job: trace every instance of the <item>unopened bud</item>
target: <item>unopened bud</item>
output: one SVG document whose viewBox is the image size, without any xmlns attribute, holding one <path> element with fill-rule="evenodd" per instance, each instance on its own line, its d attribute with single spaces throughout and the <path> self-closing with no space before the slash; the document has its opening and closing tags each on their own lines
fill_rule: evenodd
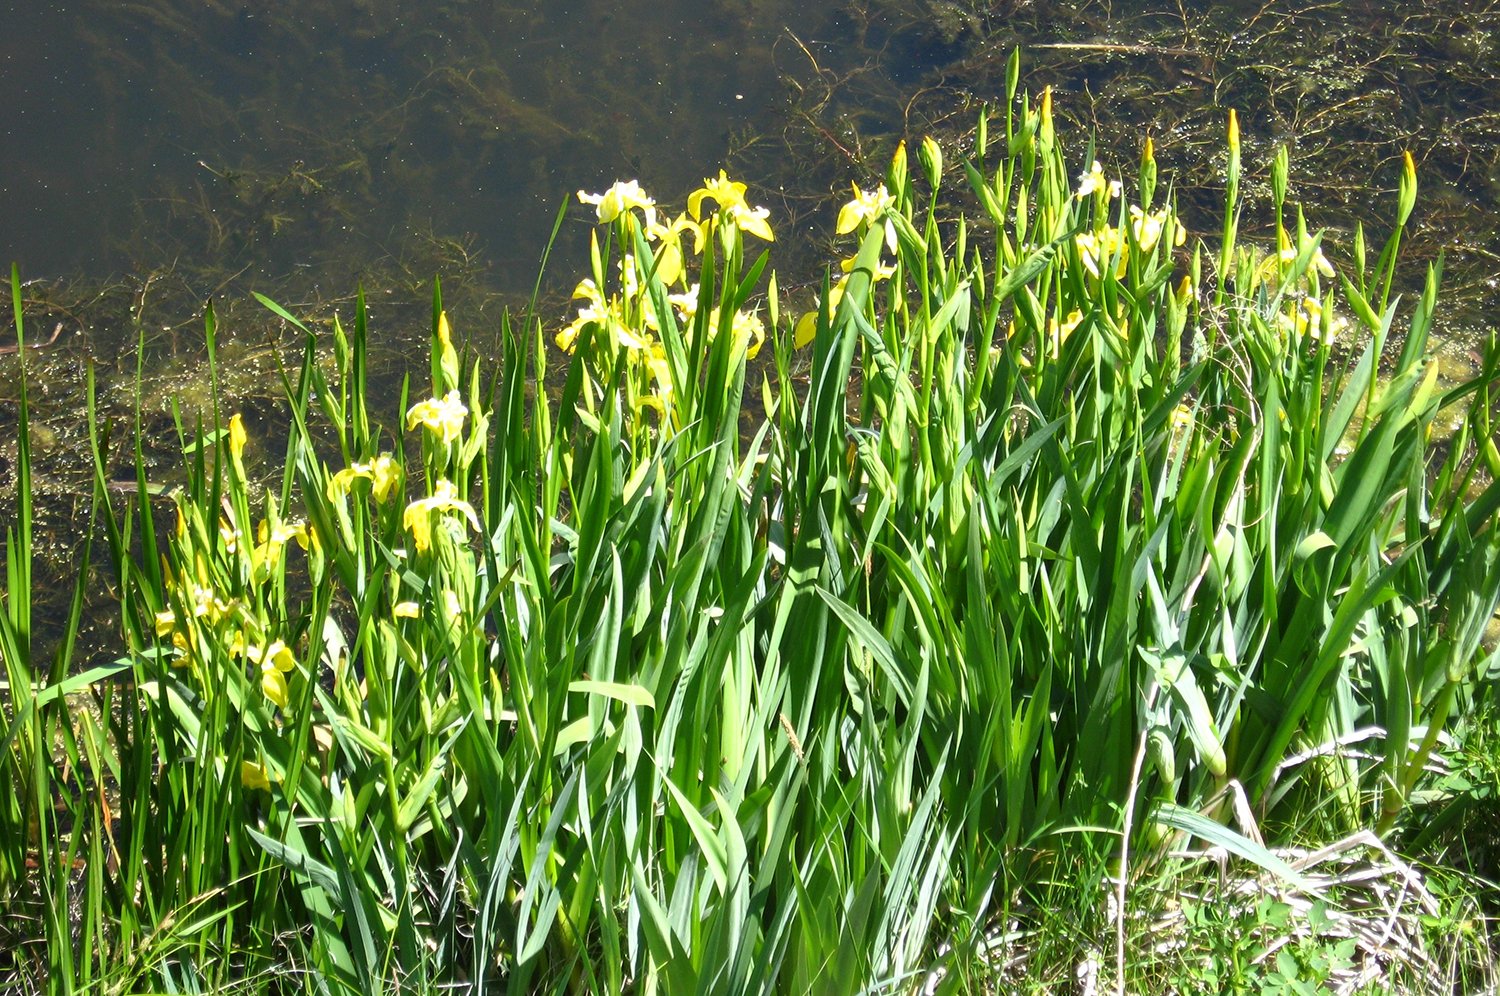
<svg viewBox="0 0 1500 996">
<path fill-rule="evenodd" d="M 936 191 L 940 182 L 943 166 L 943 157 L 941 149 L 936 141 L 930 137 L 924 137 L 919 150 L 919 157 L 924 169 L 925 174 L 932 189 Z"/>
<path fill-rule="evenodd" d="M 908 175 L 908 160 L 904 138 L 898 145 L 889 170 L 887 180 L 890 189 L 898 198 L 902 197 L 906 187 Z"/>
<path fill-rule="evenodd" d="M 1417 187 L 1416 170 L 1414 160 L 1409 150 L 1403 153 L 1403 170 L 1400 182 L 1398 212 L 1397 222 L 1398 226 L 1404 226 L 1409 218 L 1415 203 Z"/>
<path fill-rule="evenodd" d="M 1142 155 L 1138 180 L 1140 188 L 1140 201 L 1143 209 L 1149 209 L 1153 198 L 1157 175 L 1157 167 L 1154 155 L 1154 144 L 1152 138 L 1148 135 L 1146 139 Z"/>
</svg>

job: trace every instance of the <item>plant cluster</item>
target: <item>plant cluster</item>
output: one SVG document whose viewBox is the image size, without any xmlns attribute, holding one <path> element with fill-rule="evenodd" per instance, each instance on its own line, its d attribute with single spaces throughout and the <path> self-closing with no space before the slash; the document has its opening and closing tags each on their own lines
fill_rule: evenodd
<svg viewBox="0 0 1500 996">
<path fill-rule="evenodd" d="M 1301 218 L 1284 225 L 1286 160 L 1278 160 L 1275 246 L 1238 246 L 1239 132 L 1231 114 L 1225 220 L 1212 278 L 1158 182 L 1149 141 L 1131 180 L 1069 168 L 1046 94 L 1021 98 L 1013 60 L 1004 111 L 985 116 L 964 176 L 981 220 L 939 221 L 957 172 L 930 140 L 843 207 L 836 227 L 854 243 L 802 311 L 767 272 L 772 219 L 721 171 L 672 215 L 631 181 L 581 197 L 598 219 L 576 319 L 505 324 L 495 372 L 460 351 L 435 296 L 428 385 L 403 391 L 401 426 L 374 425 L 365 374 L 366 310 L 321 336 L 265 301 L 308 337 L 301 368 L 284 373 L 290 431 L 280 480 L 264 495 L 245 466 L 248 428 L 239 416 L 181 431 L 188 483 L 171 497 L 177 526 L 163 529 L 148 501 L 120 509 L 103 481 L 105 431 L 95 426 L 97 502 L 114 560 L 127 653 L 118 663 L 68 676 L 66 646 L 48 675 L 30 658 L 25 516 L 14 532 L 0 642 L 11 686 L 4 768 L 19 791 L 0 808 L 0 892 L 12 910 L 41 910 L 42 926 L 14 943 L 10 971 L 63 992 L 89 987 L 289 991 L 738 992 L 968 991 L 1008 987 L 1015 948 L 1062 952 L 1026 970 L 1041 989 L 1085 962 L 1121 986 L 1131 979 L 1135 888 L 1174 869 L 1183 840 L 1199 839 L 1289 890 L 1318 888 L 1266 845 L 1398 826 L 1451 720 L 1483 703 L 1494 662 L 1481 641 L 1500 599 L 1499 462 L 1488 423 L 1500 348 L 1471 382 L 1441 385 L 1424 350 L 1438 295 L 1435 268 L 1392 362 L 1381 365 L 1400 310 L 1389 289 L 1417 181 L 1408 160 L 1393 234 L 1372 262 L 1359 234 L 1341 274 Z M 1084 917 L 1063 937 L 1042 938 L 1043 898 L 1065 876 Z M 1292 946 L 1265 973 L 1332 972 L 1352 951 Z M 560 351 L 568 357 L 560 391 L 537 390 Z M 1433 421 L 1456 410 L 1457 435 L 1435 443 Z M 764 416 L 744 431 L 754 374 Z M 96 713 L 65 699 L 88 689 Z"/>
</svg>

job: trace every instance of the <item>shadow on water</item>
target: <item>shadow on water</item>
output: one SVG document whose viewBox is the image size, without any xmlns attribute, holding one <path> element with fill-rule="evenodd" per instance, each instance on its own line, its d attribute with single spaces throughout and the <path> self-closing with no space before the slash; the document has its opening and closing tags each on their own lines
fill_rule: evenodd
<svg viewBox="0 0 1500 996">
<path fill-rule="evenodd" d="M 1056 87 L 1055 110 L 1095 137 L 1107 167 L 1130 174 L 1145 134 L 1195 229 L 1216 226 L 1226 109 L 1238 109 L 1245 138 L 1246 234 L 1264 239 L 1270 160 L 1278 143 L 1292 149 L 1292 196 L 1339 242 L 1361 221 L 1378 241 L 1387 227 L 1401 152 L 1416 155 L 1423 185 L 1406 257 L 1415 265 L 1447 253 L 1443 328 L 1458 361 L 1491 326 L 1500 291 L 1500 0 L 1437 0 L 1418 6 L 1351 0 L 1311 4 L 1014 0 L 689 0 L 516 0 L 506 3 L 301 0 L 284 3 L 84 0 L 13 10 L 0 43 L 0 248 L 23 266 L 29 338 L 57 340 L 27 357 L 35 407 L 40 544 L 51 561 L 69 563 L 90 503 L 83 374 L 93 364 L 104 416 L 116 432 L 109 473 L 133 480 L 133 458 L 125 442 L 136 400 L 136 346 L 145 360 L 138 397 L 146 420 L 148 477 L 175 461 L 174 402 L 189 425 L 208 405 L 201 308 L 211 298 L 219 311 L 225 399 L 261 426 L 280 419 L 278 364 L 302 345 L 248 297 L 259 290 L 317 323 L 352 314 L 352 290 L 362 283 L 371 301 L 375 372 L 395 383 L 425 339 L 432 276 L 440 273 L 456 325 L 482 353 L 492 347 L 501 309 L 529 291 L 558 206 L 575 192 L 632 177 L 673 206 L 721 164 L 752 185 L 752 200 L 771 207 L 778 237 L 773 259 L 787 295 L 806 295 L 835 253 L 831 222 L 849 183 L 877 176 L 900 137 L 936 133 L 956 157 L 970 148 L 977 109 L 1002 91 L 1006 57 L 1022 46 L 1026 88 Z M 543 315 L 565 316 L 567 293 L 585 266 L 589 219 L 574 206 L 550 264 Z M 13 503 L 18 358 L 0 354 L 0 509 Z"/>
</svg>

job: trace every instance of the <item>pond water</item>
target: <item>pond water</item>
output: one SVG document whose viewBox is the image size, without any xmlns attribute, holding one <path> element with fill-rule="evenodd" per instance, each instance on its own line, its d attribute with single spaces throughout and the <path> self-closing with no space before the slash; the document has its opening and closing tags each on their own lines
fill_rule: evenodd
<svg viewBox="0 0 1500 996">
<path fill-rule="evenodd" d="M 0 58 L 0 253 L 32 276 L 84 275 L 97 279 L 173 268 L 206 295 L 233 277 L 235 289 L 301 278 L 298 292 L 344 293 L 360 278 L 379 286 L 426 283 L 438 271 L 500 289 L 530 288 L 558 206 L 580 188 L 601 189 L 617 178 L 637 178 L 658 196 L 678 200 L 720 166 L 753 161 L 788 118 L 784 60 L 816 58 L 839 73 L 878 54 L 893 78 L 934 67 L 900 29 L 920 22 L 910 12 L 865 10 L 855 38 L 844 6 L 779 0 L 518 0 L 508 3 L 449 0 L 417 4 L 383 0 L 299 0 L 295 3 L 84 0 L 27 6 L 8 15 Z M 753 179 L 774 206 L 777 177 L 770 171 Z M 582 242 L 574 230 L 561 242 L 564 252 Z"/>
<path fill-rule="evenodd" d="M 30 278 L 139 281 L 171 274 L 184 304 L 259 289 L 314 303 L 345 296 L 356 282 L 415 298 L 439 271 L 452 289 L 529 290 L 557 208 L 577 190 L 633 176 L 664 200 L 679 201 L 703 177 L 727 165 L 788 223 L 777 263 L 814 262 L 842 185 L 876 170 L 899 134 L 932 129 L 961 141 L 977 103 L 1000 91 L 1005 55 L 1022 45 L 1028 86 L 1057 85 L 1058 106 L 1128 164 L 1148 132 L 1179 191 L 1211 211 L 1225 109 L 1236 106 L 1245 125 L 1250 192 L 1277 142 L 1293 145 L 1294 193 L 1314 207 L 1314 225 L 1379 224 L 1383 207 L 1372 195 L 1392 187 L 1399 153 L 1412 147 L 1424 169 L 1421 252 L 1450 251 L 1473 301 L 1470 325 L 1497 304 L 1500 101 L 1497 3 L 1451 0 L 1412 4 L 1349 0 L 1313 4 L 1003 0 L 510 0 L 243 2 L 239 0 L 87 0 L 17 5 L 0 40 L 0 254 Z M 559 242 L 566 285 L 584 244 L 581 211 Z"/>
</svg>

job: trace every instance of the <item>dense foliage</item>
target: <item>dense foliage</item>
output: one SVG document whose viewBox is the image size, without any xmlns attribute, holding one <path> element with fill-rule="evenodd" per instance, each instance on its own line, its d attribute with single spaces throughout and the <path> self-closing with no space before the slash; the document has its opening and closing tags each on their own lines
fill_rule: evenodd
<svg viewBox="0 0 1500 996">
<path fill-rule="evenodd" d="M 396 426 L 376 426 L 365 374 L 366 314 L 308 342 L 285 384 L 290 431 L 280 483 L 261 489 L 245 420 L 213 410 L 181 430 L 186 478 L 167 521 L 149 499 L 122 506 L 98 469 L 98 513 L 117 568 L 126 656 L 83 674 L 31 658 L 26 501 L 13 528 L 1 641 L 10 686 L 0 816 L 0 895 L 23 920 L 7 967 L 16 979 L 55 990 L 431 991 L 451 984 L 516 992 L 831 992 L 999 989 L 1021 956 L 1039 989 L 1076 965 L 1136 981 L 1158 971 L 1159 951 L 1127 912 L 1147 885 L 1188 867 L 1180 847 L 1204 840 L 1287 891 L 1322 888 L 1268 846 L 1398 828 L 1453 719 L 1481 706 L 1492 667 L 1483 639 L 1500 597 L 1499 462 L 1489 423 L 1498 350 L 1473 382 L 1443 385 L 1425 353 L 1439 275 L 1409 310 L 1391 294 L 1397 251 L 1417 190 L 1409 158 L 1386 248 L 1369 262 L 1361 233 L 1341 257 L 1286 211 L 1286 158 L 1274 167 L 1275 246 L 1238 246 L 1239 134 L 1230 115 L 1227 202 L 1211 272 L 1158 185 L 1150 141 L 1128 187 L 1098 164 L 1069 169 L 1044 96 L 1017 100 L 1014 61 L 1008 102 L 959 170 L 928 140 L 911 168 L 903 147 L 876 190 L 857 189 L 837 220 L 853 251 L 801 311 L 766 269 L 776 221 L 721 171 L 674 215 L 631 182 L 582 198 L 599 220 L 576 320 L 508 324 L 497 362 L 463 355 L 435 298 L 429 372 Z M 962 175 L 981 212 L 972 225 L 941 206 Z M 1375 978 L 1422 972 L 1388 953 Z M 535 390 L 562 356 L 561 391 Z"/>
</svg>

